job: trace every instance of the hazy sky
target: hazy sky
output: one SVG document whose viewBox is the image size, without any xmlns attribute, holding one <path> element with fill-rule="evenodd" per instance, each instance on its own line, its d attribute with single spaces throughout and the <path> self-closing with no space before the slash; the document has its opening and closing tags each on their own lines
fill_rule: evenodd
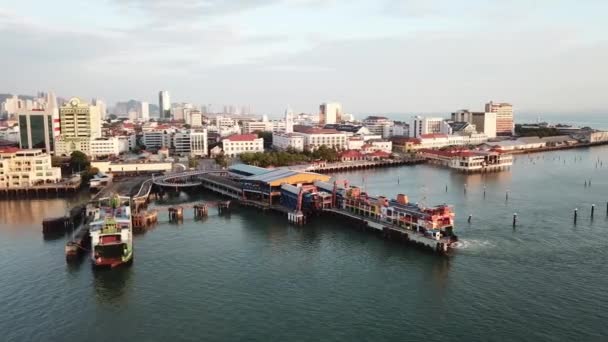
<svg viewBox="0 0 608 342">
<path fill-rule="evenodd" d="M 340 101 L 349 113 L 418 112 L 447 112 L 461 108 L 480 109 L 488 99 L 512 102 L 518 112 L 599 112 L 605 110 L 608 91 L 608 0 L 485 0 L 156 0 L 0 0 L 0 40 L 1 92 L 33 94 L 38 90 L 53 90 L 61 96 L 101 97 L 111 103 L 132 98 L 156 103 L 159 89 L 170 90 L 172 101 L 221 104 L 249 104 L 259 113 L 279 114 L 289 104 L 297 111 L 316 111 L 322 101 Z"/>
</svg>

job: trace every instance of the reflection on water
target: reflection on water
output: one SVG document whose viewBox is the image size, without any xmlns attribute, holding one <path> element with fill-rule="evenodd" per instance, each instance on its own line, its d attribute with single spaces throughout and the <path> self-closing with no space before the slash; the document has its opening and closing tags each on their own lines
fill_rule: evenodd
<svg viewBox="0 0 608 342">
<path fill-rule="evenodd" d="M 92 273 L 94 277 L 95 296 L 98 302 L 103 303 L 117 304 L 127 299 L 128 294 L 132 285 L 131 278 L 133 270 L 132 269 L 132 265 L 124 265 L 114 269 L 94 269 Z"/>
</svg>

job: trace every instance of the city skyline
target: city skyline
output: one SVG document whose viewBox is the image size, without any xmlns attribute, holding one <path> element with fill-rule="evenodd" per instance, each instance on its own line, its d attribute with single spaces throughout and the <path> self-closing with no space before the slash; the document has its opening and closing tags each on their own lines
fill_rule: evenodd
<svg viewBox="0 0 608 342">
<path fill-rule="evenodd" d="M 250 104 L 257 112 L 280 116 L 288 102 L 298 112 L 317 112 L 320 102 L 342 102 L 346 113 L 447 113 L 460 109 L 479 110 L 489 100 L 514 103 L 516 112 L 591 113 L 604 111 L 603 91 L 606 87 L 604 58 L 608 51 L 602 32 L 606 28 L 601 16 L 608 7 L 605 2 L 540 1 L 532 5 L 525 1 L 493 2 L 470 1 L 454 4 L 447 1 L 361 1 L 354 4 L 339 0 L 177 1 L 110 1 L 87 5 L 71 0 L 63 0 L 52 3 L 25 0 L 18 3 L 0 4 L 0 42 L 6 47 L 4 56 L 5 91 L 29 95 L 40 89 L 49 89 L 67 97 L 100 98 L 111 104 L 129 97 L 156 104 L 159 89 L 169 90 L 174 102 Z M 183 20 L 165 20 L 165 15 Z"/>
</svg>

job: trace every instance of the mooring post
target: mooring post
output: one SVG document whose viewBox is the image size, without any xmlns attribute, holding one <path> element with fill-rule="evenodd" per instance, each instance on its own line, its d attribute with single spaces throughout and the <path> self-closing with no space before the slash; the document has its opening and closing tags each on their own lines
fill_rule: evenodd
<svg viewBox="0 0 608 342">
<path fill-rule="evenodd" d="M 591 209 L 591 219 L 593 219 L 594 215 L 595 204 L 592 204 Z"/>
<path fill-rule="evenodd" d="M 468 223 L 471 223 L 472 218 L 472 214 L 470 214 L 468 218 Z"/>
<path fill-rule="evenodd" d="M 578 209 L 576 207 L 574 210 L 574 224 L 578 223 L 577 222 Z"/>
<path fill-rule="evenodd" d="M 468 193 L 467 192 L 467 185 L 465 182 L 464 187 L 464 194 Z"/>
<path fill-rule="evenodd" d="M 483 193 L 484 199 L 486 196 L 486 185 L 484 185 L 484 189 Z"/>
<path fill-rule="evenodd" d="M 513 216 L 513 227 L 515 227 L 517 223 L 517 213 L 514 213 Z"/>
<path fill-rule="evenodd" d="M 506 198 L 505 196 L 507 202 L 509 198 L 509 190 L 507 190 L 506 193 Z"/>
</svg>

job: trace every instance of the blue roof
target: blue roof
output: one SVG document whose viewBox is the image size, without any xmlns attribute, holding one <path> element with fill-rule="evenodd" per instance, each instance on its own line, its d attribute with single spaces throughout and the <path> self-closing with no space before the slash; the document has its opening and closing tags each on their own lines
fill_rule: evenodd
<svg viewBox="0 0 608 342">
<path fill-rule="evenodd" d="M 270 172 L 271 170 L 255 166 L 243 164 L 237 164 L 229 167 L 229 171 L 233 171 L 242 174 L 246 174 L 250 176 L 261 175 Z"/>
<path fill-rule="evenodd" d="M 301 173 L 287 169 L 274 169 L 269 172 L 259 175 L 255 175 L 245 178 L 248 180 L 258 181 L 265 182 L 271 182 L 283 178 L 295 175 Z"/>
</svg>

